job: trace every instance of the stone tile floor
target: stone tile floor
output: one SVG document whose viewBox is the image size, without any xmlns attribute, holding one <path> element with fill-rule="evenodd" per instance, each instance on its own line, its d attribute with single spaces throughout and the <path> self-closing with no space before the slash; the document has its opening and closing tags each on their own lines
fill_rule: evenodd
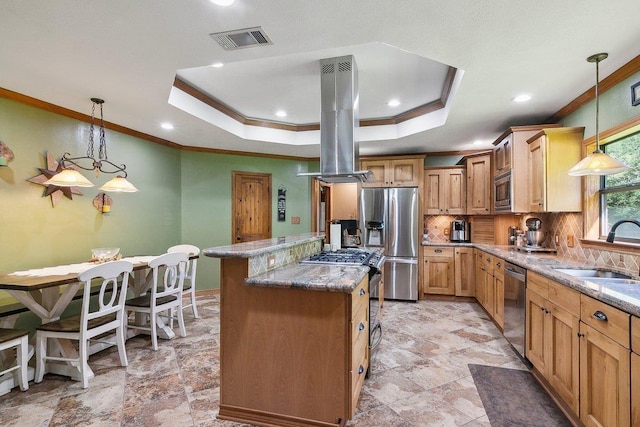
<svg viewBox="0 0 640 427">
<path fill-rule="evenodd" d="M 200 319 L 195 319 L 185 310 L 187 337 L 159 341 L 159 351 L 151 351 L 149 337 L 137 337 L 127 341 L 128 367 L 120 368 L 116 349 L 106 350 L 90 357 L 89 363 L 96 375 L 89 383 L 89 389 L 82 390 L 80 383 L 53 375 L 47 375 L 41 384 L 32 384 L 26 393 L 17 388 L 0 398 L 0 426 L 241 426 L 236 423 L 216 419 L 219 401 L 219 296 L 210 295 L 199 299 Z M 384 331 L 383 340 L 373 357 L 371 376 L 364 384 L 355 418 L 349 422 L 350 426 L 410 427 L 415 426 L 490 426 L 467 365 L 471 363 L 522 369 L 526 368 L 481 308 L 476 303 L 433 301 L 413 303 L 386 301 L 384 309 Z"/>
</svg>

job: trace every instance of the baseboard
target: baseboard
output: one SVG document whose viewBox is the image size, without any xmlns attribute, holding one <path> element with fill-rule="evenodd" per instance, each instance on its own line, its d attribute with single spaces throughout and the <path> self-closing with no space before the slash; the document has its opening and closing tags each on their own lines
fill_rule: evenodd
<svg viewBox="0 0 640 427">
<path fill-rule="evenodd" d="M 533 376 L 557 405 L 574 427 L 586 427 L 578 417 L 562 398 L 560 398 L 550 384 L 536 368 L 532 366 L 530 370 Z"/>
</svg>

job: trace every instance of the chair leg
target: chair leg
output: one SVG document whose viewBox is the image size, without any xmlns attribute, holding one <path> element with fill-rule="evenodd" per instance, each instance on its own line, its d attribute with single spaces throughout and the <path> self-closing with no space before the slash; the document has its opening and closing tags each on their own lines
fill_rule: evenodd
<svg viewBox="0 0 640 427">
<path fill-rule="evenodd" d="M 128 361 L 125 346 L 126 322 L 125 324 L 126 319 L 122 322 L 122 326 L 116 329 L 116 339 L 121 366 L 125 367 L 128 366 Z"/>
<path fill-rule="evenodd" d="M 176 311 L 177 311 L 178 315 L 178 324 L 180 329 L 180 333 L 181 337 L 185 337 L 186 335 L 186 331 L 184 322 L 183 311 L 181 306 L 179 306 Z"/>
<path fill-rule="evenodd" d="M 88 388 L 88 373 L 89 369 L 88 364 L 88 339 L 81 337 L 79 344 L 79 359 L 82 378 L 82 386 L 84 389 Z"/>
<path fill-rule="evenodd" d="M 194 318 L 198 319 L 199 317 L 197 309 L 196 304 L 195 287 L 193 286 L 191 290 L 191 302 L 192 310 Z"/>
<path fill-rule="evenodd" d="M 37 331 L 36 336 L 36 370 L 34 380 L 35 383 L 40 383 L 43 379 L 45 368 L 46 349 L 47 343 L 47 337 L 38 332 Z"/>
<path fill-rule="evenodd" d="M 17 352 L 17 361 L 20 365 L 20 369 L 18 371 L 18 382 L 21 390 L 25 391 L 29 389 L 27 373 L 28 367 L 28 338 L 29 337 L 25 336 L 21 338 L 21 343 L 18 347 Z"/>
<path fill-rule="evenodd" d="M 156 317 L 156 313 L 152 311 L 150 315 L 150 323 L 151 331 L 150 329 L 152 343 L 152 347 L 154 351 L 157 351 L 158 347 L 157 340 L 157 332 Z"/>
</svg>

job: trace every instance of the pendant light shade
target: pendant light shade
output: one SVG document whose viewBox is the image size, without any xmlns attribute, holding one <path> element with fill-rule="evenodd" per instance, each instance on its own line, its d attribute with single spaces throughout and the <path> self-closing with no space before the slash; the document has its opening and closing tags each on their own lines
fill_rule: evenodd
<svg viewBox="0 0 640 427">
<path fill-rule="evenodd" d="M 81 174 L 77 170 L 69 169 L 65 169 L 60 172 L 52 177 L 48 180 L 43 183 L 46 185 L 51 185 L 61 187 L 93 187 L 94 185 Z"/>
<path fill-rule="evenodd" d="M 100 187 L 100 190 L 106 191 L 119 192 L 136 192 L 140 191 L 124 177 L 117 176 L 104 184 L 104 185 Z"/>
<path fill-rule="evenodd" d="M 595 137 L 596 147 L 594 151 L 571 168 L 567 173 L 571 176 L 585 176 L 589 175 L 598 176 L 610 175 L 620 173 L 631 169 L 623 163 L 611 157 L 600 150 L 599 135 L 599 62 L 609 57 L 607 53 L 598 53 L 587 58 L 588 62 L 596 64 L 595 104 L 596 105 L 595 132 Z"/>
</svg>

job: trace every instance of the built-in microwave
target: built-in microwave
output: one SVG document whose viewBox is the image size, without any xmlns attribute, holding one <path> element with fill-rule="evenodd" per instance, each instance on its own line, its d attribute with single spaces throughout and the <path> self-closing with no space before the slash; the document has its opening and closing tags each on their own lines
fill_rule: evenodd
<svg viewBox="0 0 640 427">
<path fill-rule="evenodd" d="M 512 212 L 512 202 L 513 198 L 512 193 L 512 176 L 511 169 L 507 172 L 494 178 L 494 212 Z"/>
</svg>

